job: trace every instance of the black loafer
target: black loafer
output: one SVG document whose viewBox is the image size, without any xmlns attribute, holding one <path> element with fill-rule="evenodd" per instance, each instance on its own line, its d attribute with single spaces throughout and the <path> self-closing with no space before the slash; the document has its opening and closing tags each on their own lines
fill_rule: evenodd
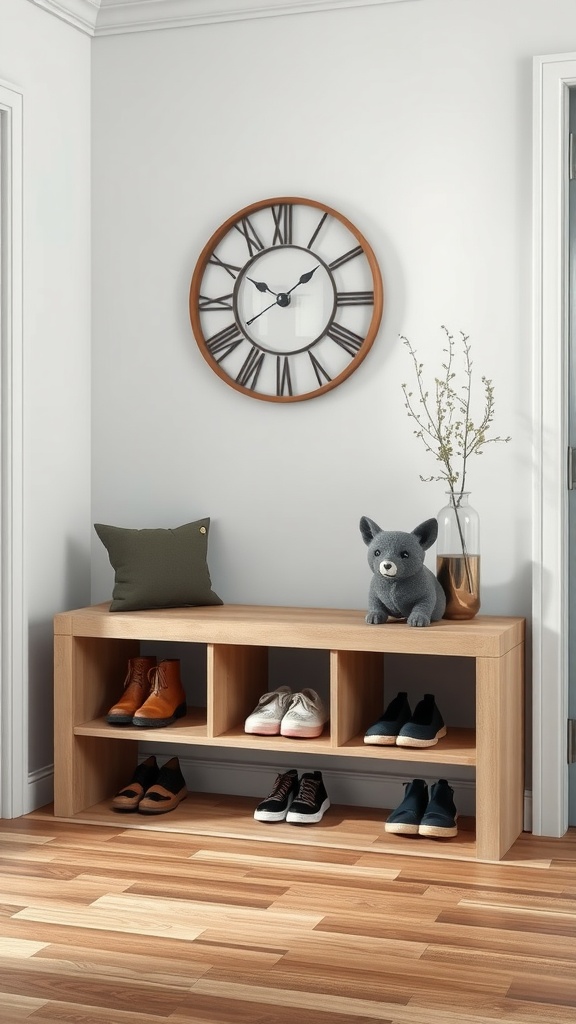
<svg viewBox="0 0 576 1024">
<path fill-rule="evenodd" d="M 178 757 L 173 757 L 160 769 L 157 780 L 147 791 L 138 805 L 138 812 L 143 814 L 154 815 L 165 813 L 174 809 L 187 795 L 186 783 L 180 768 Z"/>
<path fill-rule="evenodd" d="M 112 802 L 113 810 L 120 812 L 132 812 L 137 810 L 140 802 L 149 788 L 154 785 L 158 778 L 159 768 L 155 756 L 151 755 L 137 766 L 129 784 L 117 793 Z"/>
</svg>

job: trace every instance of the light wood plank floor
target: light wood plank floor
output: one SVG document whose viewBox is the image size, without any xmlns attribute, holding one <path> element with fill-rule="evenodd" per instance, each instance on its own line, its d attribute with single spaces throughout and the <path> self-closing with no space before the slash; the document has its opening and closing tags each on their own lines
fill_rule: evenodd
<svg viewBox="0 0 576 1024">
<path fill-rule="evenodd" d="M 304 831 L 310 844 L 276 842 L 268 832 L 267 842 L 125 828 L 123 819 L 113 826 L 56 822 L 47 811 L 18 819 L 0 821 L 0 1022 L 43 1024 L 372 1024 L 576 1024 L 576 829 L 560 840 L 542 840 L 523 834 L 501 864 L 314 845 L 313 826 Z"/>
</svg>

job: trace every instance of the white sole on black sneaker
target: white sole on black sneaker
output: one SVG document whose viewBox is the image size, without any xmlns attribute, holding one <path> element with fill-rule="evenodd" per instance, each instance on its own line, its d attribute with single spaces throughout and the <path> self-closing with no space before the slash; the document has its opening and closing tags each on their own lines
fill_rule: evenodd
<svg viewBox="0 0 576 1024">
<path fill-rule="evenodd" d="M 254 819 L 265 822 L 276 822 L 285 820 L 293 798 L 290 798 L 287 807 L 281 810 L 276 811 L 255 809 L 254 814 Z"/>
<path fill-rule="evenodd" d="M 289 810 L 285 820 L 291 824 L 309 824 L 318 823 L 330 806 L 330 799 L 327 797 L 322 804 L 318 811 L 309 813 L 305 813 L 291 810 Z"/>
</svg>

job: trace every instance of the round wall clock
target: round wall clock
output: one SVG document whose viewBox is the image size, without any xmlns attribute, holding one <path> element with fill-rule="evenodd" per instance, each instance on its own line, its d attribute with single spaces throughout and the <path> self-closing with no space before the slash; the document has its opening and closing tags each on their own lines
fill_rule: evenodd
<svg viewBox="0 0 576 1024">
<path fill-rule="evenodd" d="M 258 400 L 292 402 L 316 397 L 339 385 L 359 366 L 373 344 L 383 313 L 383 286 L 375 254 L 364 237 L 345 216 L 320 202 L 308 199 L 284 197 L 259 201 L 231 216 L 211 237 L 198 258 L 190 287 L 190 315 L 193 332 L 202 355 L 218 376 L 235 389 Z"/>
</svg>

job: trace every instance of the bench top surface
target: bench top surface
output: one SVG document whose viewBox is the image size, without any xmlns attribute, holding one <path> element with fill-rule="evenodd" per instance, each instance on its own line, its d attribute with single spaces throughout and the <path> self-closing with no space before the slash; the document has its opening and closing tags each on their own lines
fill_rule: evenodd
<svg viewBox="0 0 576 1024">
<path fill-rule="evenodd" d="M 309 648 L 480 657 L 500 657 L 524 642 L 525 621 L 522 617 L 481 615 L 466 621 L 442 620 L 427 627 L 410 627 L 404 622 L 395 621 L 380 625 L 367 625 L 364 610 L 244 605 L 224 605 L 121 612 L 109 612 L 109 602 L 56 614 L 54 621 L 55 636 L 90 637 L 126 640 L 146 640 Z"/>
</svg>

